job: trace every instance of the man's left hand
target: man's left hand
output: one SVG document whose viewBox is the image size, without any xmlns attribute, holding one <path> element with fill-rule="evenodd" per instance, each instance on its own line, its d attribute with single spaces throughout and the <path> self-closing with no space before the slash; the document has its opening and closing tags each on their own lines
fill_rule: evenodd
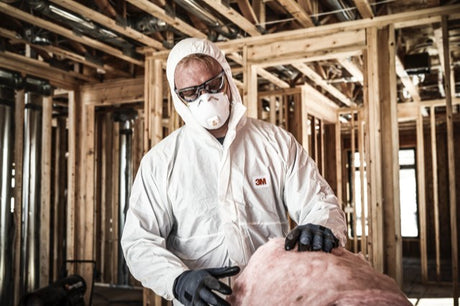
<svg viewBox="0 0 460 306">
<path fill-rule="evenodd" d="M 298 251 L 318 251 L 331 252 L 331 250 L 339 245 L 338 240 L 334 235 L 330 229 L 323 226 L 309 223 L 305 225 L 300 225 L 296 227 L 291 231 L 287 234 L 285 241 L 285 250 L 290 250 L 294 248 L 296 243 L 298 243 Z"/>
</svg>

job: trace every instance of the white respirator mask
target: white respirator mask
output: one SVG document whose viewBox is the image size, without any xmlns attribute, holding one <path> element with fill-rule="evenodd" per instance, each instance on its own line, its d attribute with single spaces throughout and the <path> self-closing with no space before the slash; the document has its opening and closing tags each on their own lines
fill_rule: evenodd
<svg viewBox="0 0 460 306">
<path fill-rule="evenodd" d="M 205 93 L 197 98 L 196 100 L 188 104 L 189 109 L 194 117 L 199 123 L 200 125 L 209 130 L 219 129 L 227 121 L 230 112 L 229 109 L 230 102 L 228 97 L 225 93 L 221 92 L 219 93 Z"/>
</svg>

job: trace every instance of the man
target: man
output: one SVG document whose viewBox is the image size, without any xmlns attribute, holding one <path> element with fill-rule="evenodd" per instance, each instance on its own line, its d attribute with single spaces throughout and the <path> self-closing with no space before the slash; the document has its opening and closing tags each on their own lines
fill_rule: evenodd
<svg viewBox="0 0 460 306">
<path fill-rule="evenodd" d="M 148 152 L 142 161 L 132 189 L 129 208 L 121 242 L 130 272 L 145 286 L 167 299 L 175 298 L 185 305 L 228 305 L 215 291 L 229 295 L 232 289 L 217 279 L 235 275 L 244 267 L 255 250 L 271 238 L 287 236 L 285 247 L 289 251 L 298 243 L 298 250 L 322 250 L 328 252 L 339 244 L 344 245 L 346 241 L 346 227 L 344 216 L 331 189 L 319 173 L 316 165 L 290 133 L 271 124 L 245 116 L 246 110 L 232 77 L 230 68 L 222 52 L 211 42 L 201 39 L 189 38 L 180 42 L 171 50 L 167 63 L 167 75 L 175 108 L 186 124 L 168 136 Z M 286 211 L 299 226 L 289 233 L 289 224 Z"/>
</svg>

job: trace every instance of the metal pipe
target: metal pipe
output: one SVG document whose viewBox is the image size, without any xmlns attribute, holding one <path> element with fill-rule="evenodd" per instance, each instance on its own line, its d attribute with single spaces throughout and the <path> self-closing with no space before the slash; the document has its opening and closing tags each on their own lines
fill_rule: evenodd
<svg viewBox="0 0 460 306">
<path fill-rule="evenodd" d="M 128 208 L 129 198 L 131 190 L 131 186 L 133 181 L 132 146 L 133 125 L 133 121 L 137 116 L 137 112 L 134 110 L 123 110 L 114 114 L 114 120 L 120 122 L 119 143 L 120 143 L 119 156 L 119 223 L 119 233 L 122 233 L 125 223 L 126 215 Z M 118 284 L 123 285 L 128 285 L 129 281 L 129 272 L 120 246 L 118 254 Z"/>
<path fill-rule="evenodd" d="M 15 94 L 14 89 L 2 86 L 0 88 L 0 300 L 3 305 L 12 305 L 13 301 L 12 286 L 12 265 L 13 251 L 12 247 L 14 230 L 13 225 L 13 217 L 11 209 L 13 191 L 12 186 L 12 174 L 13 146 L 14 138 L 13 134 L 14 128 L 14 104 Z"/>
<path fill-rule="evenodd" d="M 23 200 L 22 207 L 22 230 L 21 267 L 22 293 L 33 291 L 39 287 L 39 247 L 40 239 L 39 235 L 40 221 L 40 184 L 41 130 L 41 96 L 35 93 L 27 92 L 25 95 L 24 138 L 23 161 L 23 185 L 22 196 Z"/>
</svg>

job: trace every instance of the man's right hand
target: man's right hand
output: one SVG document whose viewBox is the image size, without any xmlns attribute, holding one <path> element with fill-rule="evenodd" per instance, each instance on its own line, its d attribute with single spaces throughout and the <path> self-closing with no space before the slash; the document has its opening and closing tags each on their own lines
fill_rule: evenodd
<svg viewBox="0 0 460 306">
<path fill-rule="evenodd" d="M 183 304 L 187 306 L 201 306 L 208 305 L 229 306 L 231 305 L 212 291 L 215 290 L 226 295 L 230 295 L 232 292 L 231 288 L 217 279 L 237 275 L 241 269 L 237 266 L 231 266 L 233 267 L 215 268 L 185 271 L 176 278 L 173 287 L 174 296 Z"/>
</svg>

